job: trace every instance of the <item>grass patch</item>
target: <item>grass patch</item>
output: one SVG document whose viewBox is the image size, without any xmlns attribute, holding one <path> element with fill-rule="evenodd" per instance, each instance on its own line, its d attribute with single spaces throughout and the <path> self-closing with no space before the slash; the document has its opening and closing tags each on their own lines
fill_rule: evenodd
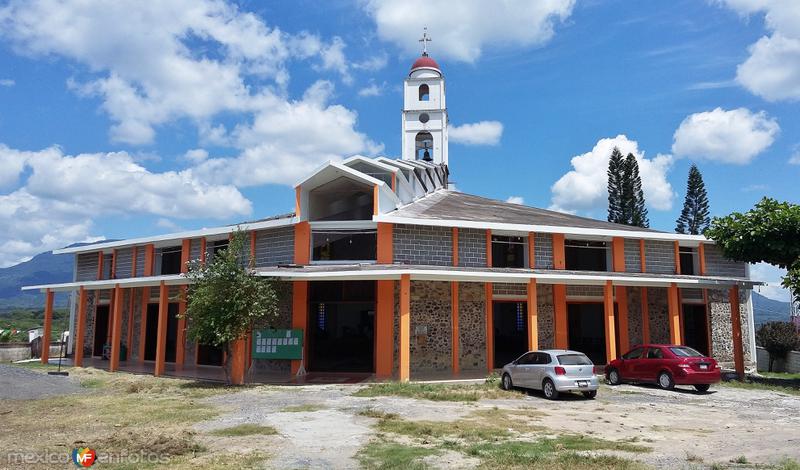
<svg viewBox="0 0 800 470">
<path fill-rule="evenodd" d="M 763 372 L 759 371 L 758 373 L 763 376 L 769 378 L 788 380 L 800 380 L 800 373 L 773 372 Z"/>
<path fill-rule="evenodd" d="M 255 435 L 277 435 L 278 433 L 274 427 L 270 426 L 266 426 L 248 423 L 242 424 L 230 427 L 218 429 L 211 432 L 212 435 L 223 437 L 233 437 Z"/>
<path fill-rule="evenodd" d="M 356 413 L 361 416 L 378 419 L 395 419 L 400 416 L 395 413 L 389 413 L 371 408 L 367 408 Z"/>
<path fill-rule="evenodd" d="M 430 468 L 425 464 L 420 460 L 426 456 L 438 454 L 438 450 L 427 448 L 407 445 L 395 442 L 373 441 L 368 444 L 359 451 L 357 458 L 363 467 L 367 469 L 386 470 L 420 470 Z"/>
<path fill-rule="evenodd" d="M 773 383 L 749 381 L 745 381 L 741 382 L 737 380 L 733 380 L 729 381 L 724 381 L 719 384 L 722 386 L 743 389 L 765 391 L 770 391 L 800 396 L 800 388 L 796 388 L 792 386 L 782 385 L 779 383 Z"/>
<path fill-rule="evenodd" d="M 326 409 L 326 407 L 318 404 L 301 404 L 299 405 L 293 405 L 285 407 L 279 411 L 283 412 L 314 412 Z"/>
<path fill-rule="evenodd" d="M 535 442 L 513 441 L 508 441 L 500 443 L 484 443 L 471 446 L 466 451 L 467 455 L 479 458 L 482 462 L 482 467 L 489 468 L 560 469 L 641 469 L 645 466 L 631 460 L 610 456 L 593 456 L 583 455 L 571 450 L 567 447 L 561 449 L 554 443 L 560 439 L 543 439 Z M 582 448 L 578 450 L 587 450 Z"/>
<path fill-rule="evenodd" d="M 475 384 L 434 384 L 390 382 L 388 383 L 372 384 L 355 392 L 351 395 L 358 397 L 398 396 L 435 401 L 472 402 L 482 399 L 499 398 L 519 398 L 519 392 L 505 391 L 495 384 L 491 383 Z"/>
</svg>

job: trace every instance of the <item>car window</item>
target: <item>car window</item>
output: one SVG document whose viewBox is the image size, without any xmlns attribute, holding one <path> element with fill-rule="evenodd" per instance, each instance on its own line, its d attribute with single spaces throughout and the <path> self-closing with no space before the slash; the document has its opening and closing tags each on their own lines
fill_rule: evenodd
<svg viewBox="0 0 800 470">
<path fill-rule="evenodd" d="M 659 359 L 663 358 L 663 354 L 660 348 L 651 348 L 648 350 L 647 357 L 649 359 Z"/>
<path fill-rule="evenodd" d="M 582 354 L 566 354 L 558 356 L 558 360 L 559 364 L 564 365 L 592 365 L 592 363 L 588 357 Z"/>
<path fill-rule="evenodd" d="M 537 361 L 536 363 L 540 365 L 545 365 L 550 363 L 551 362 L 551 358 L 549 354 L 547 353 L 538 353 L 537 356 Z"/>
<path fill-rule="evenodd" d="M 522 365 L 535 364 L 536 360 L 536 353 L 526 353 L 517 360 L 517 365 Z"/>
<path fill-rule="evenodd" d="M 689 347 L 671 347 L 670 350 L 672 353 L 679 357 L 703 357 L 703 354 Z"/>
<path fill-rule="evenodd" d="M 644 348 L 637 348 L 633 350 L 624 355 L 623 354 L 623 359 L 638 359 L 642 357 L 644 350 Z"/>
</svg>

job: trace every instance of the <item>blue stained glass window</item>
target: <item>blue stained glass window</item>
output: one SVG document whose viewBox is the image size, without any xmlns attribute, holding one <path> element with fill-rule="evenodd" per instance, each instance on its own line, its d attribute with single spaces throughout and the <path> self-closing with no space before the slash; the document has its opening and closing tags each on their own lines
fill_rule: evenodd
<svg viewBox="0 0 800 470">
<path fill-rule="evenodd" d="M 318 316 L 317 320 L 318 324 L 318 328 L 322 331 L 325 331 L 326 327 L 326 310 L 325 305 L 324 303 L 320 303 L 318 307 Z"/>
<path fill-rule="evenodd" d="M 523 331 L 525 328 L 525 309 L 523 303 L 517 303 L 516 316 L 516 325 L 517 331 Z"/>
</svg>

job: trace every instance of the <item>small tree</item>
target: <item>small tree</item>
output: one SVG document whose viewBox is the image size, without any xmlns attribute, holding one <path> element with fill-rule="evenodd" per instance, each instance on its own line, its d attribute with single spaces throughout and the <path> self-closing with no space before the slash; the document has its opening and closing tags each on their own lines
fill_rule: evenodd
<svg viewBox="0 0 800 470">
<path fill-rule="evenodd" d="M 683 208 L 680 216 L 677 220 L 676 233 L 697 235 L 705 232 L 708 228 L 710 223 L 708 199 L 702 176 L 695 164 L 690 167 L 687 183 L 687 189 Z"/>
<path fill-rule="evenodd" d="M 190 261 L 187 277 L 190 281 L 187 296 L 187 307 L 184 316 L 188 321 L 187 337 L 199 343 L 225 348 L 227 352 L 223 367 L 229 384 L 231 380 L 230 369 L 233 342 L 244 338 L 256 323 L 270 323 L 278 317 L 278 298 L 276 281 L 258 276 L 253 269 L 253 257 L 247 265 L 244 260 L 246 234 L 238 229 L 232 235 L 228 247 L 217 252 L 209 263 L 202 263 L 198 260 Z"/>
<path fill-rule="evenodd" d="M 607 172 L 608 180 L 607 188 L 608 192 L 608 222 L 622 223 L 622 178 L 623 156 L 617 147 L 613 148 Z"/>
<path fill-rule="evenodd" d="M 622 208 L 622 217 L 620 222 L 629 225 L 641 227 L 649 227 L 648 213 L 645 203 L 638 163 L 634 155 L 630 152 L 623 162 L 622 173 L 622 190 L 621 194 Z"/>
<path fill-rule="evenodd" d="M 773 363 L 776 358 L 784 358 L 788 352 L 800 347 L 800 340 L 795 325 L 789 322 L 772 321 L 764 324 L 756 331 L 756 340 L 759 345 L 765 348 L 769 355 L 769 364 L 768 369 L 770 373 L 773 368 Z"/>
</svg>

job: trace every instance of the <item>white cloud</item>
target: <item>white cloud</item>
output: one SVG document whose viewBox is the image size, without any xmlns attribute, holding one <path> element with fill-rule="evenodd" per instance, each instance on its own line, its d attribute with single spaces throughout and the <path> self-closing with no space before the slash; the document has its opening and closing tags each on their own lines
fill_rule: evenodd
<svg viewBox="0 0 800 470">
<path fill-rule="evenodd" d="M 359 90 L 358 95 L 362 97 L 373 97 L 382 95 L 386 87 L 386 82 L 379 84 L 372 82 L 369 85 Z"/>
<path fill-rule="evenodd" d="M 416 53 L 420 50 L 418 40 L 423 26 L 427 26 L 434 42 L 429 46 L 434 57 L 446 57 L 465 62 L 473 62 L 481 56 L 485 47 L 490 46 L 494 48 L 508 46 L 530 47 L 543 45 L 553 36 L 555 25 L 564 21 L 569 17 L 575 4 L 575 0 L 515 0 L 488 3 L 480 0 L 463 0 L 456 2 L 445 0 L 367 0 L 363 2 L 367 12 L 375 21 L 379 38 L 395 43 L 409 53 Z"/>
<path fill-rule="evenodd" d="M 788 162 L 789 163 L 795 165 L 800 165 L 800 145 L 796 145 L 792 154 Z"/>
<path fill-rule="evenodd" d="M 206 160 L 209 156 L 208 152 L 204 149 L 197 148 L 199 149 L 192 149 L 185 152 L 184 157 L 187 160 L 193 163 L 200 163 Z"/>
<path fill-rule="evenodd" d="M 467 145 L 495 145 L 499 144 L 503 129 L 503 123 L 496 121 L 480 121 L 480 122 L 449 127 L 448 132 L 448 137 L 451 142 Z"/>
<path fill-rule="evenodd" d="M 5 87 L 12 87 L 16 84 L 15 80 L 11 79 L 0 79 L 0 86 Z"/>
<path fill-rule="evenodd" d="M 608 164 L 612 150 L 615 146 L 625 155 L 633 153 L 638 162 L 644 195 L 648 207 L 658 210 L 671 210 L 674 194 L 673 189 L 665 177 L 673 162 L 673 156 L 660 154 L 653 158 L 646 159 L 643 151 L 639 150 L 637 141 L 629 140 L 624 134 L 613 138 L 606 138 L 599 140 L 592 150 L 571 159 L 572 169 L 552 185 L 551 209 L 569 213 L 603 209 L 607 207 L 607 174 Z"/>
<path fill-rule="evenodd" d="M 521 196 L 509 196 L 506 200 L 507 203 L 517 204 L 521 205 L 524 204 L 524 198 Z"/>
<path fill-rule="evenodd" d="M 750 277 L 755 280 L 768 282 L 766 286 L 757 287 L 756 290 L 763 295 L 772 299 L 788 302 L 791 298 L 790 292 L 782 287 L 781 282 L 781 278 L 786 274 L 786 270 L 781 269 L 776 266 L 765 263 L 750 264 Z"/>
<path fill-rule="evenodd" d="M 210 185 L 197 178 L 191 170 L 154 173 L 137 163 L 132 156 L 124 152 L 66 155 L 57 146 L 34 152 L 21 152 L 0 144 L 0 160 L 22 162 L 15 180 L 27 169 L 29 174 L 21 187 L 8 194 L 0 194 L 0 266 L 14 264 L 38 253 L 78 241 L 91 239 L 92 217 L 126 214 L 141 214 L 183 219 L 200 217 L 225 218 L 235 215 L 250 215 L 252 205 L 235 187 L 227 185 Z"/>
<path fill-rule="evenodd" d="M 156 222 L 156 226 L 169 230 L 173 232 L 178 232 L 183 230 L 183 228 L 170 219 L 164 218 L 159 218 Z"/>
<path fill-rule="evenodd" d="M 672 150 L 676 156 L 687 156 L 707 159 L 725 163 L 746 164 L 772 144 L 780 129 L 776 120 L 769 117 L 763 111 L 754 113 L 745 108 L 726 110 L 718 108 L 711 111 L 696 113 L 686 117 L 675 132 Z"/>
<path fill-rule="evenodd" d="M 744 16 L 760 13 L 765 13 L 765 26 L 772 34 L 763 37 L 749 47 L 750 56 L 737 69 L 737 81 L 751 92 L 769 101 L 790 100 L 800 100 L 800 2 L 793 0 L 722 0 L 722 3 Z"/>
</svg>

